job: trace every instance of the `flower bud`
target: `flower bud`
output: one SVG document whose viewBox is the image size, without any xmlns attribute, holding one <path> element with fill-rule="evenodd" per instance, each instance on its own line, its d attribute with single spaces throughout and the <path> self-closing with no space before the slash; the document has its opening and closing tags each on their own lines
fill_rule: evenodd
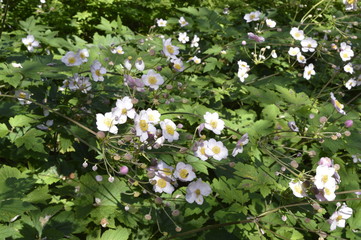
<svg viewBox="0 0 361 240">
<path fill-rule="evenodd" d="M 353 121 L 351 120 L 346 120 L 344 124 L 346 128 L 349 128 L 353 126 Z"/>
<path fill-rule="evenodd" d="M 180 212 L 180 211 L 176 209 L 172 211 L 172 216 L 179 216 Z"/>
<path fill-rule="evenodd" d="M 127 174 L 129 170 L 127 166 L 121 166 L 119 170 L 119 173 L 122 175 L 126 175 Z"/>
<path fill-rule="evenodd" d="M 99 131 L 96 133 L 96 137 L 99 139 L 104 139 L 105 137 L 105 133 L 103 131 Z"/>
<path fill-rule="evenodd" d="M 163 202 L 162 198 L 158 197 L 156 198 L 154 199 L 156 200 L 154 200 L 156 204 L 160 205 L 160 204 L 164 203 Z"/>
<path fill-rule="evenodd" d="M 152 218 L 150 214 L 147 214 L 143 217 L 147 220 L 151 220 Z"/>
<path fill-rule="evenodd" d="M 321 123 L 326 123 L 328 119 L 326 118 L 328 117 L 323 116 L 322 117 L 321 116 L 319 120 L 320 122 Z"/>
</svg>

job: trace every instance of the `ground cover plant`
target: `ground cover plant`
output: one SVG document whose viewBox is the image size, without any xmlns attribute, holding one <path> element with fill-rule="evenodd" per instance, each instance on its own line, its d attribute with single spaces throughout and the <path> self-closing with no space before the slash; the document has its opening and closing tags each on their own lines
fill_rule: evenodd
<svg viewBox="0 0 361 240">
<path fill-rule="evenodd" d="M 77 10 L 72 1 L 44 0 L 12 3 L 2 0 L 0 59 L 0 233 L 0 239 L 252 239 L 359 239 L 361 230 L 360 173 L 361 155 L 360 114 L 361 106 L 360 11 L 356 0 L 334 1 L 251 2 L 223 1 L 221 5 L 212 1 L 185 3 L 163 2 L 141 3 L 127 12 L 116 14 L 114 7 L 119 1 L 83 1 Z M 132 23 L 131 13 L 137 16 L 144 14 L 144 24 Z M 109 13 L 102 16 L 98 11 L 102 2 Z"/>
</svg>

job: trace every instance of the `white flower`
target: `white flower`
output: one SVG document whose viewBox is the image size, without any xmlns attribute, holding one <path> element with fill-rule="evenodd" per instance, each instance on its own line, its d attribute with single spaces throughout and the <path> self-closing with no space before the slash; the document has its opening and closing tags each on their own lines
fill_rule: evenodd
<svg viewBox="0 0 361 240">
<path fill-rule="evenodd" d="M 29 99 L 30 98 L 32 94 L 30 92 L 21 90 L 16 90 L 15 92 L 15 96 L 18 97 L 19 102 L 21 105 L 30 104 L 31 104 L 31 101 L 25 99 Z"/>
<path fill-rule="evenodd" d="M 196 178 L 196 176 L 191 165 L 183 163 L 184 162 L 179 162 L 176 167 L 176 169 L 174 173 L 174 177 L 175 177 L 184 182 L 191 181 L 195 178 Z"/>
<path fill-rule="evenodd" d="M 162 129 L 162 133 L 166 140 L 170 141 L 168 142 L 173 142 L 174 140 L 178 140 L 179 138 L 179 134 L 180 133 L 176 132 L 176 126 L 173 121 L 169 120 L 170 119 L 165 119 L 165 120 L 160 122 L 160 125 Z"/>
<path fill-rule="evenodd" d="M 306 66 L 305 65 L 303 76 L 305 79 L 310 80 L 311 76 L 311 75 L 315 75 L 316 74 L 314 70 L 314 66 L 312 63 L 310 64 Z"/>
<path fill-rule="evenodd" d="M 191 42 L 191 47 L 198 47 L 199 45 L 200 38 L 196 35 L 194 35 L 193 40 Z"/>
<path fill-rule="evenodd" d="M 110 133 L 117 134 L 118 130 L 118 129 L 115 125 L 115 119 L 112 113 L 110 112 L 108 112 L 104 115 L 99 113 L 100 114 L 96 114 L 96 118 L 97 120 L 96 124 L 99 131 L 109 131 Z"/>
<path fill-rule="evenodd" d="M 317 40 L 316 42 L 315 40 L 311 38 L 307 38 L 301 41 L 302 51 L 305 52 L 314 52 L 316 47 L 318 46 Z"/>
<path fill-rule="evenodd" d="M 192 61 L 196 64 L 200 64 L 201 63 L 201 59 L 196 56 L 194 56 L 190 58 L 189 59 L 187 62 Z"/>
<path fill-rule="evenodd" d="M 89 53 L 87 49 L 82 49 L 78 51 L 77 54 L 79 56 L 83 63 L 88 61 Z"/>
<path fill-rule="evenodd" d="M 249 141 L 248 134 L 249 133 L 245 133 L 238 141 L 236 145 L 236 146 L 232 152 L 232 156 L 234 157 L 238 154 L 243 152 L 243 146 L 247 144 L 248 144 Z"/>
<path fill-rule="evenodd" d="M 250 69 L 249 64 L 248 66 L 247 62 L 241 60 L 240 59 L 237 63 L 239 67 L 239 69 L 241 69 L 245 71 L 249 71 Z"/>
<path fill-rule="evenodd" d="M 189 37 L 187 36 L 187 32 L 182 32 L 184 33 L 179 33 L 178 37 L 178 41 L 183 43 L 184 44 L 189 41 Z"/>
<path fill-rule="evenodd" d="M 333 213 L 328 221 L 330 224 L 330 231 L 332 231 L 336 229 L 336 227 L 345 227 L 346 220 L 352 216 L 353 212 L 354 211 L 350 208 L 344 203 L 341 208 Z"/>
<path fill-rule="evenodd" d="M 271 28 L 274 28 L 276 26 L 276 22 L 275 21 L 270 19 L 266 19 L 266 25 Z"/>
<path fill-rule="evenodd" d="M 300 54 L 300 49 L 297 47 L 290 47 L 289 51 L 288 52 L 289 55 L 292 56 L 296 56 L 299 52 Z"/>
<path fill-rule="evenodd" d="M 331 187 L 335 185 L 336 185 L 336 181 L 334 177 L 333 176 L 335 173 L 335 168 L 326 166 L 323 166 L 321 165 L 316 168 L 316 174 L 314 182 L 315 186 L 319 189 L 322 189 L 326 187 Z"/>
<path fill-rule="evenodd" d="M 86 93 L 91 90 L 91 82 L 90 82 L 88 77 L 79 76 L 76 72 L 73 77 L 72 77 L 68 80 L 66 80 L 62 83 L 64 83 L 64 88 L 67 87 L 72 91 L 79 90 L 84 93 Z"/>
<path fill-rule="evenodd" d="M 225 158 L 227 158 L 228 154 L 228 151 L 221 141 L 217 141 L 214 139 L 210 139 L 207 145 L 208 147 L 205 152 L 208 156 L 210 156 L 219 161 Z"/>
<path fill-rule="evenodd" d="M 357 81 L 353 78 L 349 79 L 345 84 L 345 87 L 350 90 L 351 88 L 356 86 L 357 85 Z"/>
<path fill-rule="evenodd" d="M 331 97 L 331 101 L 336 110 L 340 113 L 344 115 L 346 115 L 346 112 L 343 110 L 344 106 L 344 105 L 339 102 L 335 97 L 333 93 L 331 91 L 330 95 Z"/>
<path fill-rule="evenodd" d="M 164 80 L 162 76 L 151 69 L 151 70 L 148 71 L 147 74 L 143 75 L 141 79 L 142 79 L 143 83 L 147 86 L 148 86 L 153 89 L 156 90 L 158 89 L 160 85 L 164 83 Z"/>
<path fill-rule="evenodd" d="M 114 48 L 111 48 L 111 52 L 114 54 L 120 54 L 120 55 L 124 54 L 123 48 L 120 46 L 118 46 Z"/>
<path fill-rule="evenodd" d="M 136 132 L 136 136 L 138 136 L 140 137 L 140 141 L 143 142 L 148 139 L 148 132 L 155 134 L 156 130 L 154 126 L 151 124 L 149 122 L 148 116 L 145 110 L 142 110 L 134 119 L 135 126 Z"/>
<path fill-rule="evenodd" d="M 275 50 L 272 50 L 271 53 L 272 58 L 277 58 L 278 56 Z"/>
<path fill-rule="evenodd" d="M 199 178 L 198 180 L 189 184 L 186 191 L 186 201 L 189 203 L 193 203 L 194 201 L 198 204 L 200 205 L 203 204 L 204 198 L 203 200 L 203 196 L 208 196 L 212 191 L 210 185 L 202 181 L 203 180 Z"/>
<path fill-rule="evenodd" d="M 351 59 L 354 55 L 354 53 L 352 49 L 351 50 L 351 46 L 348 45 L 344 42 L 342 42 L 340 46 L 341 51 L 340 52 L 340 56 L 343 61 L 347 61 L 351 60 Z"/>
<path fill-rule="evenodd" d="M 174 188 L 169 181 L 168 181 L 162 177 L 158 176 L 153 177 L 155 178 L 150 179 L 150 181 L 154 181 L 156 182 L 153 186 L 153 190 L 156 192 L 162 193 L 163 192 L 170 194 L 174 191 Z"/>
<path fill-rule="evenodd" d="M 161 114 L 160 115 L 159 111 L 150 109 L 149 107 L 146 111 L 148 118 L 148 122 L 153 124 L 157 124 L 159 123 Z"/>
<path fill-rule="evenodd" d="M 181 27 L 183 27 L 189 24 L 185 19 L 183 16 L 181 17 L 180 17 L 179 21 L 178 21 Z"/>
<path fill-rule="evenodd" d="M 299 198 L 303 198 L 303 197 L 307 196 L 305 189 L 303 186 L 303 182 L 300 182 L 302 181 L 292 179 L 290 183 L 289 181 L 289 186 L 293 192 L 294 195 Z"/>
<path fill-rule="evenodd" d="M 246 78 L 248 78 L 249 75 L 248 75 L 247 71 L 245 71 L 241 69 L 240 68 L 237 74 L 237 75 L 242 83 L 243 82 L 244 82 Z"/>
<path fill-rule="evenodd" d="M 307 62 L 306 61 L 305 55 L 304 57 L 300 51 L 297 55 L 297 60 L 298 62 L 303 64 Z"/>
<path fill-rule="evenodd" d="M 62 57 L 61 61 L 67 66 L 78 66 L 82 64 L 83 62 L 81 57 L 77 54 L 72 51 L 70 51 L 66 53 L 65 56 Z"/>
<path fill-rule="evenodd" d="M 197 147 L 197 148 L 195 152 L 195 156 L 199 158 L 204 161 L 208 159 L 208 157 L 206 153 L 206 149 L 208 148 L 208 141 L 204 141 L 202 142 L 201 142 L 196 145 Z"/>
<path fill-rule="evenodd" d="M 178 58 L 177 59 L 173 61 L 173 67 L 176 71 L 181 72 L 184 70 L 184 65 L 182 60 Z"/>
<path fill-rule="evenodd" d="M 35 40 L 34 36 L 33 35 L 29 35 L 25 38 L 22 38 L 22 41 L 23 43 L 27 48 L 29 52 L 33 52 L 34 48 L 34 47 L 38 47 L 39 46 L 39 42 Z"/>
<path fill-rule="evenodd" d="M 19 63 L 14 62 L 10 64 L 15 68 L 23 68 L 23 66 Z"/>
<path fill-rule="evenodd" d="M 135 63 L 135 66 L 137 70 L 142 71 L 144 70 L 145 66 L 145 64 L 143 60 L 141 60 L 143 59 L 139 57 L 139 59 L 138 57 Z"/>
<path fill-rule="evenodd" d="M 162 19 L 158 19 L 157 22 L 158 27 L 165 27 L 167 25 L 167 21 Z"/>
<path fill-rule="evenodd" d="M 178 53 L 179 55 L 179 47 L 173 46 L 171 42 L 171 38 L 170 38 L 166 40 L 163 39 L 163 52 L 168 58 L 176 56 Z"/>
<path fill-rule="evenodd" d="M 354 71 L 352 63 L 349 63 L 345 65 L 343 69 L 344 69 L 344 71 L 349 73 L 352 74 L 353 74 Z"/>
<path fill-rule="evenodd" d="M 157 170 L 156 175 L 163 177 L 165 179 L 170 182 L 176 180 L 173 175 L 174 169 L 174 168 L 168 165 L 164 162 L 163 161 L 159 161 L 157 165 Z"/>
<path fill-rule="evenodd" d="M 95 60 L 91 66 L 91 71 L 93 79 L 96 82 L 100 81 L 104 81 L 104 79 L 103 75 L 106 74 L 107 71 L 106 70 L 101 64 L 98 60 Z"/>
<path fill-rule="evenodd" d="M 361 157 L 360 157 L 357 155 L 352 155 L 351 158 L 352 156 L 353 160 L 354 163 L 361 162 Z"/>
<path fill-rule="evenodd" d="M 254 21 L 258 21 L 260 18 L 261 12 L 257 11 L 249 13 L 244 16 L 244 21 L 245 19 L 247 23 L 250 22 Z"/>
<path fill-rule="evenodd" d="M 303 40 L 305 38 L 303 30 L 299 30 L 298 28 L 294 27 L 293 27 L 290 32 L 291 36 L 296 40 Z"/>
<path fill-rule="evenodd" d="M 336 197 L 335 193 L 336 187 L 336 183 L 335 185 L 331 185 L 324 187 L 323 191 L 323 195 L 326 200 L 329 201 L 333 201 Z"/>
<path fill-rule="evenodd" d="M 214 133 L 219 135 L 224 128 L 224 121 L 220 119 L 218 113 L 213 113 L 205 112 L 207 113 L 203 116 L 205 121 L 205 128 L 206 128 L 214 132 Z"/>
<path fill-rule="evenodd" d="M 116 107 L 112 109 L 112 112 L 115 118 L 115 124 L 124 124 L 127 120 L 128 117 L 132 119 L 134 119 L 136 113 L 134 109 L 133 108 L 132 99 L 131 101 L 130 97 L 127 96 L 121 99 L 117 99 L 116 106 Z"/>
<path fill-rule="evenodd" d="M 343 2 L 345 5 L 345 10 L 349 11 L 352 10 L 357 10 L 357 0 L 343 0 Z"/>
<path fill-rule="evenodd" d="M 133 58 L 130 56 L 124 60 L 124 66 L 129 72 L 131 70 L 132 66 L 131 62 L 129 61 Z"/>
</svg>

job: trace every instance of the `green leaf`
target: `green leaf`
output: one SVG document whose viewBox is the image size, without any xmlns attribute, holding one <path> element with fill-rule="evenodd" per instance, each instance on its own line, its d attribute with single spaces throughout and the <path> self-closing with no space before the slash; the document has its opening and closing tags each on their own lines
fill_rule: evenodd
<svg viewBox="0 0 361 240">
<path fill-rule="evenodd" d="M 7 128 L 6 124 L 2 123 L 1 125 L 0 123 L 0 138 L 5 137 L 9 132 L 8 128 Z"/>
<path fill-rule="evenodd" d="M 221 53 L 219 52 L 221 52 L 223 48 L 222 47 L 218 45 L 215 45 L 205 51 L 204 54 L 214 54 L 216 55 Z"/>
<path fill-rule="evenodd" d="M 30 115 L 17 115 L 9 119 L 9 122 L 10 124 L 13 128 L 18 127 L 31 126 L 29 125 L 33 123 L 38 121 L 36 120 L 40 117 L 38 116 L 28 114 Z"/>
<path fill-rule="evenodd" d="M 29 203 L 19 199 L 10 199 L 6 200 L 0 201 L 0 221 L 5 221 L 7 222 L 17 215 L 20 215 L 27 211 L 33 210 L 37 209 L 34 206 Z"/>
<path fill-rule="evenodd" d="M 215 167 L 211 165 L 211 164 L 196 157 L 195 156 L 187 155 L 186 158 L 185 157 L 187 163 L 192 165 L 195 170 L 206 174 L 207 176 L 208 174 L 208 168 L 213 169 L 215 169 Z"/>
<path fill-rule="evenodd" d="M 39 137 L 45 135 L 45 132 L 35 129 L 30 129 L 29 131 L 25 133 L 22 137 L 17 138 L 15 141 L 15 145 L 18 147 L 20 147 L 24 145 L 27 150 L 31 150 L 36 152 L 45 153 L 46 153 L 43 143 L 45 142 L 43 138 Z"/>
<path fill-rule="evenodd" d="M 130 231 L 128 229 L 119 227 L 115 230 L 110 229 L 110 230 L 105 231 L 102 235 L 101 240 L 126 240 L 128 239 L 130 235 Z"/>
</svg>

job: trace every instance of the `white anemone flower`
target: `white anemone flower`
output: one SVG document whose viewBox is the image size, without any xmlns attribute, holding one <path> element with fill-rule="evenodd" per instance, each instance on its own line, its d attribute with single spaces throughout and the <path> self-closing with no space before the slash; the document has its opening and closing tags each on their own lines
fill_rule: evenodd
<svg viewBox="0 0 361 240">
<path fill-rule="evenodd" d="M 135 62 L 135 66 L 137 70 L 142 71 L 144 70 L 145 66 L 145 64 L 141 57 L 139 57 Z"/>
<path fill-rule="evenodd" d="M 168 165 L 164 162 L 163 161 L 159 161 L 157 165 L 157 175 L 158 175 L 168 180 L 169 181 L 175 181 L 175 178 L 173 176 L 174 168 Z"/>
<path fill-rule="evenodd" d="M 190 58 L 189 59 L 187 62 L 192 61 L 196 64 L 200 64 L 201 63 L 201 59 L 196 56 L 194 56 Z"/>
<path fill-rule="evenodd" d="M 289 51 L 288 52 L 289 55 L 292 56 L 297 56 L 298 53 L 300 53 L 300 51 L 299 47 L 290 47 Z"/>
<path fill-rule="evenodd" d="M 208 154 L 207 156 L 206 151 L 208 147 L 208 141 L 205 141 L 201 142 L 196 145 L 197 147 L 197 148 L 194 153 L 196 157 L 200 158 L 201 160 L 206 161 L 208 158 Z"/>
<path fill-rule="evenodd" d="M 164 177 L 156 176 L 153 178 L 149 180 L 151 181 L 155 181 L 155 184 L 153 185 L 153 189 L 155 192 L 162 193 L 164 192 L 170 194 L 174 191 L 174 186 L 173 188 L 172 184 L 168 181 Z"/>
<path fill-rule="evenodd" d="M 111 48 L 111 52 L 114 54 L 120 54 L 120 55 L 124 54 L 124 51 L 122 47 L 120 46 L 118 46 L 114 48 Z"/>
<path fill-rule="evenodd" d="M 305 52 L 314 52 L 316 47 L 318 46 L 318 45 L 317 41 L 311 38 L 306 38 L 301 41 L 302 51 Z"/>
<path fill-rule="evenodd" d="M 193 170 L 193 168 L 190 164 L 186 164 L 182 162 L 179 162 L 177 165 L 174 173 L 174 177 L 175 177 L 181 181 L 185 182 L 192 181 L 196 176 Z"/>
<path fill-rule="evenodd" d="M 228 151 L 221 141 L 217 141 L 214 139 L 210 139 L 207 144 L 208 148 L 206 149 L 206 153 L 209 157 L 210 156 L 219 161 L 228 157 Z"/>
<path fill-rule="evenodd" d="M 198 47 L 199 45 L 200 38 L 196 35 L 195 34 L 191 42 L 191 47 Z"/>
<path fill-rule="evenodd" d="M 198 180 L 189 184 L 186 191 L 186 201 L 189 203 L 193 203 L 194 201 L 199 205 L 203 204 L 204 201 L 203 196 L 207 196 L 211 194 L 212 191 L 210 186 L 209 184 L 202 181 L 203 180 L 199 178 Z"/>
<path fill-rule="evenodd" d="M 184 69 L 184 65 L 182 60 L 178 58 L 173 60 L 172 59 L 173 64 L 173 68 L 178 72 L 182 72 Z"/>
<path fill-rule="evenodd" d="M 146 111 L 147 115 L 148 115 L 148 119 L 149 123 L 156 124 L 158 124 L 159 123 L 161 114 L 160 115 L 159 111 L 150 109 L 149 107 Z"/>
<path fill-rule="evenodd" d="M 163 39 L 163 53 L 169 58 L 174 57 L 179 54 L 179 47 L 174 46 L 171 42 L 171 38 L 170 38 L 166 40 Z"/>
<path fill-rule="evenodd" d="M 296 40 L 303 40 L 305 38 L 303 30 L 299 30 L 298 28 L 294 27 L 293 27 L 290 32 L 291 36 Z"/>
<path fill-rule="evenodd" d="M 266 25 L 271 28 L 274 28 L 276 26 L 276 22 L 275 21 L 270 19 L 266 19 Z"/>
<path fill-rule="evenodd" d="M 322 189 L 326 187 L 332 187 L 336 185 L 336 181 L 334 177 L 333 176 L 335 173 L 335 168 L 326 166 L 324 166 L 321 165 L 316 168 L 316 174 L 314 182 L 315 186 L 319 189 Z"/>
<path fill-rule="evenodd" d="M 342 109 L 344 109 L 344 105 L 339 102 L 335 97 L 333 93 L 331 91 L 330 95 L 331 97 L 331 101 L 336 110 L 337 111 L 342 114 L 345 115 L 346 115 L 346 112 Z"/>
<path fill-rule="evenodd" d="M 354 71 L 352 63 L 349 63 L 345 65 L 343 69 L 344 69 L 345 72 L 352 74 L 354 73 Z"/>
<path fill-rule="evenodd" d="M 141 78 L 143 82 L 146 86 L 148 86 L 153 89 L 156 90 L 158 89 L 160 85 L 164 83 L 164 80 L 162 76 L 151 69 L 151 70 L 148 71 L 147 74 L 143 75 Z"/>
<path fill-rule="evenodd" d="M 336 183 L 335 185 L 331 185 L 324 187 L 323 191 L 323 195 L 324 197 L 327 201 L 331 201 L 335 200 L 336 196 L 335 192 L 336 188 Z"/>
<path fill-rule="evenodd" d="M 224 128 L 224 121 L 220 119 L 219 120 L 219 116 L 217 112 L 214 113 L 206 112 L 207 113 L 203 116 L 205 121 L 205 128 L 206 128 L 214 132 L 214 133 L 219 135 Z"/>
<path fill-rule="evenodd" d="M 345 84 L 345 87 L 350 90 L 351 88 L 356 86 L 357 84 L 357 80 L 356 82 L 355 78 L 353 78 L 349 79 Z"/>
<path fill-rule="evenodd" d="M 303 56 L 301 52 L 300 51 L 297 55 L 297 61 L 300 63 L 305 64 L 306 63 L 306 59 L 304 55 Z"/>
<path fill-rule="evenodd" d="M 303 197 L 307 196 L 306 191 L 303 185 L 303 182 L 301 181 L 292 179 L 290 183 L 289 181 L 289 186 L 293 192 L 294 195 L 299 198 L 303 198 Z"/>
<path fill-rule="evenodd" d="M 25 38 L 22 38 L 22 41 L 23 43 L 27 48 L 29 52 L 33 52 L 34 51 L 34 47 L 38 47 L 40 45 L 38 41 L 36 40 L 35 39 L 33 35 L 29 35 Z"/>
<path fill-rule="evenodd" d="M 67 66 L 78 66 L 82 64 L 83 62 L 80 56 L 72 51 L 68 51 L 62 58 L 61 61 Z"/>
<path fill-rule="evenodd" d="M 349 11 L 353 10 L 357 10 L 358 6 L 357 8 L 357 1 L 359 0 L 343 0 L 343 4 L 345 4 L 345 10 Z"/>
<path fill-rule="evenodd" d="M 314 66 L 311 62 L 311 64 L 307 65 L 304 69 L 303 77 L 308 80 L 310 80 L 311 76 L 316 74 L 316 72 L 314 70 Z"/>
<path fill-rule="evenodd" d="M 347 61 L 351 60 L 351 59 L 354 55 L 354 54 L 353 50 L 352 50 L 350 45 L 348 45 L 344 42 L 343 41 L 340 45 L 340 50 L 341 48 L 340 55 L 340 56 L 343 61 Z"/>
<path fill-rule="evenodd" d="M 184 44 L 188 42 L 189 40 L 189 36 L 187 36 L 187 32 L 182 32 L 184 33 L 179 33 L 178 37 L 178 41 Z"/>
<path fill-rule="evenodd" d="M 160 125 L 162 129 L 162 133 L 166 140 L 170 141 L 168 142 L 173 142 L 174 140 L 178 140 L 179 138 L 179 134 L 176 130 L 177 127 L 176 126 L 173 121 L 169 120 L 170 119 L 165 119 L 165 120 L 160 122 Z"/>
<path fill-rule="evenodd" d="M 148 116 L 145 110 L 142 110 L 139 114 L 135 116 L 134 120 L 136 132 L 136 136 L 138 136 L 140 137 L 140 141 L 143 142 L 147 140 L 148 138 L 148 132 L 152 134 L 155 134 L 156 132 L 156 128 L 150 123 L 149 122 Z"/>
<path fill-rule="evenodd" d="M 167 23 L 167 21 L 162 19 L 158 19 L 157 22 L 158 27 L 166 27 Z"/>
<path fill-rule="evenodd" d="M 336 211 L 333 213 L 328 221 L 330 224 L 330 231 L 332 231 L 336 229 L 336 227 L 341 227 L 341 228 L 345 227 L 346 221 L 346 220 L 352 216 L 353 212 L 353 210 L 344 203 L 338 211 Z"/>
<path fill-rule="evenodd" d="M 261 12 L 257 11 L 253 12 L 251 12 L 247 14 L 244 17 L 244 21 L 245 19 L 247 23 L 249 22 L 256 21 L 260 20 Z"/>
<path fill-rule="evenodd" d="M 232 156 L 234 157 L 238 154 L 243 152 L 243 146 L 247 144 L 248 144 L 249 140 L 248 135 L 248 133 L 245 133 L 238 141 L 235 148 L 234 148 L 232 152 Z"/>
<path fill-rule="evenodd" d="M 89 51 L 86 49 L 82 49 L 77 52 L 77 53 L 80 58 L 84 64 L 86 62 L 89 60 L 87 59 L 89 56 Z"/>
<path fill-rule="evenodd" d="M 91 71 L 93 79 L 96 82 L 100 81 L 104 81 L 104 79 L 103 75 L 106 74 L 107 71 L 106 70 L 101 64 L 98 60 L 95 60 L 91 66 Z"/>
<path fill-rule="evenodd" d="M 178 21 L 181 27 L 187 26 L 189 24 L 185 19 L 183 16 L 181 17 L 180 17 L 179 21 Z"/>
<path fill-rule="evenodd" d="M 96 120 L 97 120 L 96 124 L 99 131 L 109 131 L 110 133 L 117 134 L 118 130 L 118 129 L 115 125 L 115 119 L 114 115 L 110 112 L 108 112 L 104 114 L 105 115 L 98 113 L 100 114 L 96 114 Z"/>
<path fill-rule="evenodd" d="M 116 107 L 112 109 L 112 112 L 115 117 L 115 124 L 124 124 L 127 120 L 127 118 L 134 119 L 136 113 L 133 107 L 132 100 L 130 99 L 131 98 L 127 96 L 121 99 L 117 99 L 116 106 Z"/>
</svg>

